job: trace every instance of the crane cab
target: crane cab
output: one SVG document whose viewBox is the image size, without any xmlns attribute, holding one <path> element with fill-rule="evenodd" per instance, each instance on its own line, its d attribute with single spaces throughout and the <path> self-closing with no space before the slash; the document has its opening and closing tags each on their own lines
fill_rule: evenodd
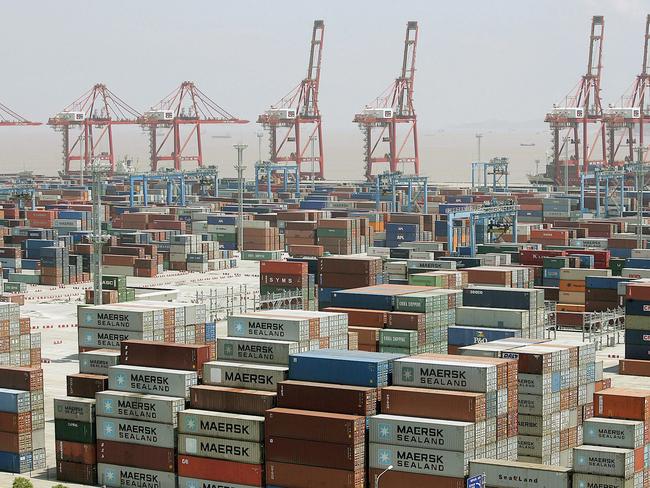
<svg viewBox="0 0 650 488">
<path fill-rule="evenodd" d="M 73 122 L 81 122 L 85 120 L 86 116 L 84 112 L 78 111 L 65 111 L 57 114 L 56 119 Z"/>
<path fill-rule="evenodd" d="M 363 111 L 363 115 L 369 117 L 380 119 L 388 119 L 393 118 L 393 108 L 364 108 Z"/>
<path fill-rule="evenodd" d="M 151 110 L 146 112 L 145 113 L 145 118 L 152 120 L 165 121 L 170 121 L 174 119 L 174 112 L 171 110 Z"/>
<path fill-rule="evenodd" d="M 271 108 L 264 113 L 270 117 L 281 119 L 296 119 L 296 113 L 295 109 L 289 108 Z"/>
</svg>

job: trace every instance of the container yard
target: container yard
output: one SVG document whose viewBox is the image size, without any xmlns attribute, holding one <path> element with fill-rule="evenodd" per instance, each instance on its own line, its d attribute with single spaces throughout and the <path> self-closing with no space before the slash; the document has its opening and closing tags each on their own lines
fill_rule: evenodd
<svg viewBox="0 0 650 488">
<path fill-rule="evenodd" d="M 307 76 L 277 104 L 249 92 L 258 108 L 253 122 L 225 110 L 208 93 L 236 106 L 238 92 L 186 80 L 167 97 L 143 110 L 134 109 L 102 82 L 45 121 L 64 148 L 49 154 L 49 171 L 19 170 L 8 149 L 0 158 L 0 488 L 622 488 L 650 488 L 650 147 L 644 137 L 650 110 L 650 14 L 623 23 L 628 30 L 638 23 L 644 61 L 629 93 L 605 108 L 601 87 L 606 17 L 583 8 L 571 52 L 589 52 L 587 67 L 575 68 L 579 88 L 538 118 L 549 137 L 546 169 L 524 178 L 515 147 L 480 146 L 483 133 L 476 133 L 477 157 L 468 156 L 461 179 L 451 184 L 443 172 L 450 163 L 429 158 L 430 137 L 447 138 L 418 127 L 419 107 L 442 94 L 423 88 L 415 96 L 414 79 L 436 54 L 428 20 L 378 21 L 389 48 L 382 59 L 397 75 L 385 93 L 348 117 L 357 128 L 358 154 L 345 157 L 355 176 L 336 169 L 325 112 L 332 109 L 326 90 L 319 105 L 321 75 L 336 76 L 327 63 L 346 56 L 336 18 L 291 23 L 294 35 L 267 38 L 299 46 L 307 62 Z M 136 125 L 148 141 L 144 167 L 124 156 L 123 135 Z M 0 103 L 0 148 L 8 125 L 36 132 L 41 122 L 31 121 Z M 289 87 L 284 71 L 275 70 L 264 77 Z M 213 139 L 233 139 L 216 159 Z M 303 67 L 293 55 L 283 57 L 283 68 Z M 568 85 L 571 78 L 559 70 L 552 75 Z M 547 83 L 543 100 L 558 96 Z M 257 138 L 258 154 L 247 143 Z"/>
</svg>

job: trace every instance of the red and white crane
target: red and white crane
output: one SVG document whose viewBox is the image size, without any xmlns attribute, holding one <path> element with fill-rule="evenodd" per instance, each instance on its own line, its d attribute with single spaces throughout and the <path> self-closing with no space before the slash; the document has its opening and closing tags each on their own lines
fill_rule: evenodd
<svg viewBox="0 0 650 488">
<path fill-rule="evenodd" d="M 564 182 L 565 166 L 568 165 L 568 182 L 572 185 L 579 184 L 579 173 L 587 173 L 591 166 L 605 166 L 606 147 L 605 128 L 603 121 L 603 109 L 601 99 L 602 49 L 604 38 L 604 17 L 595 15 L 592 19 L 591 28 L 587 72 L 582 77 L 575 90 L 569 93 L 561 104 L 554 105 L 552 111 L 546 115 L 545 121 L 549 123 L 552 134 L 554 177 L 556 183 Z"/>
<path fill-rule="evenodd" d="M 28 120 L 12 110 L 5 105 L 0 103 L 0 127 L 11 126 L 36 126 L 43 124 L 39 122 L 33 122 Z"/>
<path fill-rule="evenodd" d="M 417 119 L 413 102 L 413 91 L 418 33 L 418 25 L 416 21 L 407 22 L 401 73 L 399 77 L 378 97 L 353 118 L 364 134 L 364 147 L 365 173 L 368 180 L 373 179 L 373 166 L 377 164 L 388 163 L 390 172 L 405 171 L 405 164 L 412 164 L 412 174 L 419 175 L 420 169 L 417 128 Z"/>
<path fill-rule="evenodd" d="M 610 106 L 604 109 L 604 115 L 608 136 L 607 160 L 609 165 L 618 166 L 628 163 L 637 161 L 639 147 L 645 152 L 644 161 L 650 161 L 650 153 L 645 137 L 645 129 L 650 120 L 650 14 L 646 18 L 643 52 L 643 57 L 641 71 L 637 76 L 630 90 L 621 98 L 621 102 L 616 106 Z"/>
<path fill-rule="evenodd" d="M 324 179 L 324 162 L 321 117 L 318 101 L 324 33 L 324 20 L 314 20 L 307 75 L 298 86 L 259 116 L 257 121 L 269 132 L 270 160 L 273 164 L 293 163 L 297 165 L 301 178 Z"/>
<path fill-rule="evenodd" d="M 116 159 L 113 142 L 113 125 L 135 125 L 140 114 L 111 91 L 103 84 L 95 84 L 90 90 L 48 120 L 48 124 L 61 133 L 63 138 L 63 161 L 65 174 L 76 174 L 79 170 L 72 168 L 72 162 L 77 161 L 83 161 L 84 170 L 89 169 L 92 161 L 97 160 L 108 161 L 110 168 L 110 174 L 114 172 Z M 79 134 L 71 139 L 71 131 L 75 128 L 80 129 Z"/>
<path fill-rule="evenodd" d="M 150 162 L 152 171 L 157 171 L 161 162 L 172 161 L 174 170 L 181 170 L 184 162 L 195 161 L 199 167 L 203 166 L 203 152 L 201 136 L 201 129 L 202 125 L 225 124 L 245 124 L 250 121 L 237 118 L 212 100 L 191 81 L 184 81 L 179 87 L 142 115 L 138 121 L 149 133 L 150 139 Z M 162 132 L 159 137 L 158 130 Z"/>
</svg>

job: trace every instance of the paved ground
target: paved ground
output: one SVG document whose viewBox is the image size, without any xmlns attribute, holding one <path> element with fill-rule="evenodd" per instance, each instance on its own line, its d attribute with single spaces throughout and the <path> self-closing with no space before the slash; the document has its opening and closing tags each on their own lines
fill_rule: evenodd
<svg viewBox="0 0 650 488">
<path fill-rule="evenodd" d="M 45 385 L 46 441 L 48 448 L 48 469 L 38 473 L 34 473 L 32 478 L 35 488 L 50 488 L 55 485 L 55 460 L 53 452 L 54 440 L 53 409 L 53 398 L 66 395 L 65 380 L 66 375 L 78 372 L 77 351 L 76 307 L 82 300 L 85 286 L 71 286 L 63 288 L 39 287 L 30 288 L 27 304 L 21 308 L 21 316 L 30 316 L 33 327 L 42 333 L 42 356 L 50 362 L 43 363 Z M 182 274 L 169 272 L 164 275 L 153 279 L 141 278 L 129 278 L 128 282 L 129 286 L 173 286 L 179 289 L 179 299 L 188 301 L 195 298 L 197 291 L 206 293 L 215 288 L 223 292 L 229 287 L 247 284 L 249 290 L 254 290 L 258 288 L 259 267 L 257 262 L 243 261 L 240 268 L 208 273 L 190 273 Z M 618 357 L 624 357 L 623 343 L 610 347 L 605 347 L 596 356 L 604 361 L 605 377 L 613 377 L 613 386 L 650 389 L 650 378 L 617 375 Z M 4 473 L 0 473 L 0 488 L 10 488 L 14 476 Z M 581 334 L 570 332 L 558 332 L 558 338 L 581 339 Z M 222 323 L 218 328 L 218 335 L 225 335 L 225 327 Z M 81 485 L 65 483 L 68 488 L 81 488 Z"/>
</svg>

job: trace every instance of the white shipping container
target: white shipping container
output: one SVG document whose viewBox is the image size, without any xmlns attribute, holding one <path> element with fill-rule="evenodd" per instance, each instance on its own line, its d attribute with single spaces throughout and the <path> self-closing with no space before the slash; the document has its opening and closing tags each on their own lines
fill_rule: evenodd
<svg viewBox="0 0 650 488">
<path fill-rule="evenodd" d="M 153 331 L 141 332 L 143 331 L 134 331 L 114 330 L 78 327 L 78 343 L 80 347 L 85 347 L 111 349 L 119 350 L 123 340 L 155 340 Z"/>
<path fill-rule="evenodd" d="M 208 458 L 251 464 L 260 464 L 264 461 L 263 454 L 264 444 L 257 442 L 248 442 L 239 440 L 211 437 L 199 436 L 188 434 L 179 434 L 178 439 L 178 453 Z"/>
<path fill-rule="evenodd" d="M 485 474 L 487 486 L 503 488 L 571 488 L 571 469 L 566 467 L 542 465 L 513 461 L 490 459 L 470 460 L 469 472 L 470 476 Z"/>
<path fill-rule="evenodd" d="M 150 422 L 145 422 L 129 419 L 121 419 L 109 417 L 102 417 L 98 416 L 96 420 L 96 431 L 98 440 L 103 440 L 126 443 L 167 448 L 175 448 L 176 432 L 174 425 Z"/>
<path fill-rule="evenodd" d="M 178 477 L 178 488 L 256 488 L 249 485 L 245 485 L 237 484 L 226 482 L 217 482 L 210 480 L 203 480 L 194 478 L 182 477 Z"/>
<path fill-rule="evenodd" d="M 264 417 L 231 413 L 223 412 L 215 412 L 193 409 L 188 409 L 179 413 L 179 431 L 180 433 L 245 441 L 254 442 L 264 442 Z"/>
<path fill-rule="evenodd" d="M 496 390 L 497 383 L 496 366 L 468 361 L 448 361 L 424 358 L 415 356 L 396 360 L 393 364 L 393 384 L 400 386 L 422 387 L 449 390 L 458 390 L 483 393 Z"/>
<path fill-rule="evenodd" d="M 626 449 L 610 447 L 581 445 L 575 448 L 573 454 L 573 468 L 576 472 L 581 473 L 623 477 L 627 479 L 634 476 L 635 454 L 633 449 Z"/>
<path fill-rule="evenodd" d="M 638 421 L 604 418 L 595 417 L 583 421 L 583 443 L 589 445 L 634 449 L 640 447 L 644 444 L 644 421 Z"/>
<path fill-rule="evenodd" d="M 256 338 L 291 341 L 302 341 L 310 339 L 310 321 L 307 319 L 294 319 L 286 317 L 276 317 L 271 315 L 253 314 L 236 314 L 228 317 L 227 322 L 227 335 L 233 337 L 239 337 Z"/>
<path fill-rule="evenodd" d="M 280 341 L 256 339 L 244 338 L 227 337 L 217 339 L 217 359 L 231 361 L 257 362 L 258 363 L 288 365 L 290 354 L 295 354 L 299 352 L 299 343 L 290 341 Z"/>
<path fill-rule="evenodd" d="M 131 467 L 113 465 L 102 463 L 97 464 L 98 479 L 99 483 L 111 488 L 118 488 L 130 486 L 152 488 L 176 488 L 176 474 L 167 472 L 157 471 Z"/>
<path fill-rule="evenodd" d="M 97 407 L 97 416 L 131 419 L 168 424 L 176 426 L 179 412 L 185 408 L 185 398 L 142 394 L 107 390 L 103 392 L 96 393 Z"/>
<path fill-rule="evenodd" d="M 120 356 L 120 351 L 118 350 L 101 349 L 92 351 L 79 353 L 79 372 L 86 374 L 99 374 L 106 375 L 108 372 L 108 368 L 119 364 Z"/>
<path fill-rule="evenodd" d="M 287 379 L 288 371 L 288 367 L 256 364 L 234 363 L 220 361 L 204 362 L 203 375 L 203 383 L 206 384 L 228 387 L 245 388 L 252 388 L 258 390 L 271 391 L 276 392 L 278 383 Z"/>
<path fill-rule="evenodd" d="M 573 488 L 635 488 L 642 485 L 642 479 L 640 484 L 635 484 L 635 479 L 633 478 L 628 479 L 621 477 L 595 475 L 580 473 L 574 473 L 573 478 Z"/>
<path fill-rule="evenodd" d="M 467 473 L 467 468 L 470 456 L 466 453 L 460 452 L 426 449 L 403 446 L 371 443 L 369 445 L 369 467 L 379 469 L 385 469 L 392 465 L 395 471 L 451 477 L 464 477 Z"/>
<path fill-rule="evenodd" d="M 390 415 L 376 415 L 368 419 L 369 438 L 370 442 L 382 444 L 402 445 L 430 449 L 439 449 L 449 451 L 473 451 L 475 430 L 474 423 Z"/>
<path fill-rule="evenodd" d="M 151 368 L 136 366 L 131 366 L 120 365 L 109 368 L 109 388 L 113 390 L 160 395 L 164 396 L 181 397 L 189 400 L 189 393 L 190 387 L 197 384 L 197 373 L 193 371 L 188 371 L 158 368 Z"/>
</svg>

